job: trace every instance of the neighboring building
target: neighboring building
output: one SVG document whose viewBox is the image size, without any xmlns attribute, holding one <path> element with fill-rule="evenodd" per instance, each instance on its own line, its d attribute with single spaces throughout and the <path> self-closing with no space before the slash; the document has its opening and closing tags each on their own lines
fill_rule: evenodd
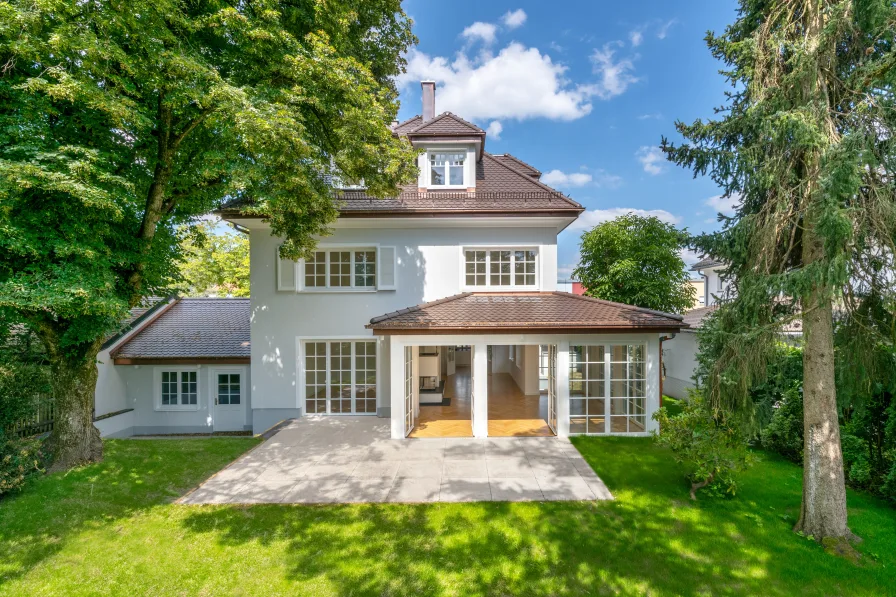
<svg viewBox="0 0 896 597">
<path fill-rule="evenodd" d="M 706 288 L 706 280 L 701 278 L 702 279 L 690 279 L 687 283 L 694 287 L 696 291 L 695 298 L 692 308 L 697 308 L 705 306 L 706 296 L 705 290 Z"/>
<path fill-rule="evenodd" d="M 705 258 L 693 265 L 690 269 L 701 275 L 704 281 L 704 299 L 702 306 L 709 307 L 717 304 L 720 298 L 723 298 L 728 289 L 729 284 L 721 275 L 726 267 L 726 264 L 718 260 L 710 258 Z"/>
<path fill-rule="evenodd" d="M 684 315 L 684 321 L 689 327 L 683 328 L 676 338 L 663 342 L 663 360 L 665 377 L 663 388 L 664 394 L 679 399 L 687 398 L 688 391 L 695 388 L 693 377 L 697 365 L 696 358 L 698 350 L 697 331 L 702 324 L 704 318 L 716 310 L 718 306 L 710 306 L 691 310 Z"/>
<path fill-rule="evenodd" d="M 250 428 L 259 433 L 280 421 L 303 416 L 371 415 L 391 419 L 392 438 L 422 435 L 493 435 L 646 434 L 656 426 L 651 417 L 660 402 L 660 338 L 681 331 L 683 317 L 561 292 L 557 288 L 557 236 L 584 211 L 580 205 L 540 181 L 540 171 L 511 155 L 487 152 L 485 131 L 451 113 L 435 113 L 435 83 L 423 82 L 423 113 L 393 127 L 394 134 L 407 138 L 419 151 L 420 178 L 392 199 L 372 198 L 356 183 L 339 193 L 340 216 L 310 259 L 293 262 L 278 256 L 283 239 L 273 236 L 263 218 L 245 215 L 240 201 L 226 205 L 220 215 L 250 232 L 251 300 L 175 300 L 152 321 L 111 347 L 111 357 L 126 389 L 125 399 L 103 409 L 133 408 L 131 432 Z M 237 320 L 249 322 L 250 339 L 238 330 Z M 547 393 L 539 394 L 539 374 L 547 375 Z M 421 391 L 435 393 L 420 404 Z"/>
<path fill-rule="evenodd" d="M 572 280 L 558 280 L 557 285 L 557 290 L 563 292 L 583 296 L 585 295 L 585 289 L 583 285 L 580 281 Z"/>
</svg>

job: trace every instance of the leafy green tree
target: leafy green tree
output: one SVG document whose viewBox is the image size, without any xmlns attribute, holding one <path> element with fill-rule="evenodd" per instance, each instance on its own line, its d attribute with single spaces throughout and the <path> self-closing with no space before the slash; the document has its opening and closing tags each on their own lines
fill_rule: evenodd
<svg viewBox="0 0 896 597">
<path fill-rule="evenodd" d="M 225 296 L 248 297 L 250 293 L 249 275 L 250 267 L 249 240 L 246 235 L 235 232 L 216 232 L 214 222 L 205 222 L 194 228 L 182 242 L 184 260 L 180 265 L 180 273 L 183 279 L 181 285 L 184 296 Z"/>
<path fill-rule="evenodd" d="M 248 198 L 268 216 L 272 233 L 287 239 L 281 251 L 293 259 L 308 251 L 338 213 L 324 174 L 333 164 L 353 179 L 364 179 L 371 194 L 388 197 L 415 174 L 415 153 L 409 144 L 392 136 L 388 126 L 398 109 L 393 77 L 404 70 L 403 53 L 416 41 L 398 0 L 255 0 L 251 2 L 158 0 L 11 0 L 0 3 L 0 308 L 13 310 L 37 333 L 46 348 L 59 412 L 50 445 L 56 470 L 102 458 L 102 443 L 90 417 L 96 380 L 96 356 L 105 335 L 143 296 L 166 293 L 177 280 L 181 229 L 230 198 Z"/>
<path fill-rule="evenodd" d="M 718 119 L 676 125 L 687 142 L 679 147 L 662 140 L 669 158 L 701 175 L 709 174 L 730 197 L 739 196 L 739 207 L 720 232 L 696 238 L 696 247 L 730 264 L 727 275 L 737 295 L 719 314 L 719 357 L 705 383 L 713 408 L 742 412 L 749 407 L 749 388 L 759 382 L 781 327 L 801 317 L 804 334 L 804 484 L 801 513 L 796 529 L 821 541 L 843 546 L 852 535 L 848 527 L 836 392 L 833 313 L 836 304 L 839 318 L 861 320 L 863 297 L 880 296 L 893 307 L 893 257 L 896 252 L 896 53 L 894 49 L 896 6 L 889 0 L 741 0 L 738 18 L 722 35 L 707 34 L 712 54 L 725 63 L 724 74 L 733 85 Z M 858 325 L 864 346 L 871 345 L 894 331 Z"/>
<path fill-rule="evenodd" d="M 573 275 L 582 282 L 588 296 L 673 313 L 680 313 L 692 308 L 696 298 L 696 290 L 690 283 L 680 251 L 687 246 L 688 234 L 654 216 L 641 216 L 630 213 L 596 226 L 581 237 L 581 260 Z"/>
</svg>

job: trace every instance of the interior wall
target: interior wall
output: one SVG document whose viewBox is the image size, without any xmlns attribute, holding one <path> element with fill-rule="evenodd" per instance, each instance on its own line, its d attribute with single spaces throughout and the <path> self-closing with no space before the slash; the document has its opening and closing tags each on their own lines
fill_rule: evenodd
<svg viewBox="0 0 896 597">
<path fill-rule="evenodd" d="M 509 363 L 509 371 L 520 391 L 527 395 L 532 395 L 539 394 L 538 363 L 538 345 L 517 345 L 515 348 L 515 360 Z"/>
</svg>

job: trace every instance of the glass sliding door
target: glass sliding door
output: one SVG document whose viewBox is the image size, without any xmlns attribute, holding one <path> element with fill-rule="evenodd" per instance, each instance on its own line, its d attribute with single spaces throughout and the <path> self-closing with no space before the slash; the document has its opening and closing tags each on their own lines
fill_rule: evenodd
<svg viewBox="0 0 896 597">
<path fill-rule="evenodd" d="M 615 344 L 611 345 L 575 345 L 570 347 L 570 434 L 642 433 L 646 431 L 646 347 L 642 344 Z"/>
<path fill-rule="evenodd" d="M 307 414 L 324 414 L 335 415 L 358 414 L 376 414 L 377 402 L 377 346 L 375 340 L 363 341 L 304 341 L 304 373 L 305 407 Z"/>
</svg>

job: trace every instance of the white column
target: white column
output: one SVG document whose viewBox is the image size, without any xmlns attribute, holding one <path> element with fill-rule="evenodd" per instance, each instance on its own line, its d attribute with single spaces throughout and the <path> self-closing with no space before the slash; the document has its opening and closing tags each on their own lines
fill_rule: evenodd
<svg viewBox="0 0 896 597">
<path fill-rule="evenodd" d="M 388 349 L 390 353 L 390 378 L 389 383 L 391 398 L 391 437 L 396 440 L 405 438 L 404 425 L 404 347 L 399 344 L 394 336 L 388 336 Z"/>
<path fill-rule="evenodd" d="M 570 410 L 569 406 L 570 388 L 569 382 L 570 360 L 569 349 L 570 351 L 570 342 L 567 340 L 557 342 L 558 353 L 557 354 L 557 369 L 556 373 L 557 379 L 557 402 L 556 406 L 557 416 L 557 433 L 558 437 L 569 437 L 569 414 Z"/>
<path fill-rule="evenodd" d="M 488 436 L 488 362 L 487 345 L 485 342 L 473 344 L 473 361 L 472 365 L 473 371 L 473 436 L 479 438 L 484 438 Z"/>
<path fill-rule="evenodd" d="M 652 417 L 655 412 L 659 409 L 660 399 L 660 381 L 659 383 L 660 370 L 659 337 L 650 337 L 646 343 L 647 351 L 646 374 L 646 427 L 647 431 L 658 431 L 658 426 L 656 421 Z"/>
</svg>

